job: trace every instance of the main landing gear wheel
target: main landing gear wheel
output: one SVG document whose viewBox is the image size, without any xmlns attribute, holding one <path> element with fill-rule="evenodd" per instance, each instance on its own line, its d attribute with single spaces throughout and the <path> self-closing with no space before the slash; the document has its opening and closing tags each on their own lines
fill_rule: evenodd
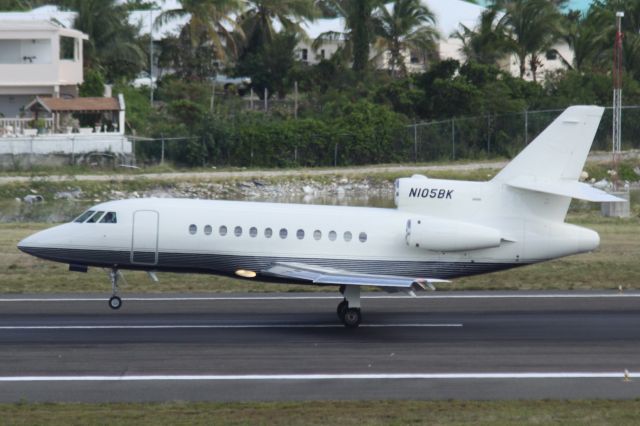
<svg viewBox="0 0 640 426">
<path fill-rule="evenodd" d="M 346 300 L 344 300 L 338 304 L 337 309 L 337 314 L 341 321 L 343 320 L 343 317 L 347 308 L 348 308 L 348 304 Z"/>
<path fill-rule="evenodd" d="M 109 300 L 109 306 L 110 308 L 115 310 L 119 309 L 122 305 L 122 301 L 120 297 L 116 296 L 112 296 Z"/>
<path fill-rule="evenodd" d="M 339 318 L 346 328 L 356 328 L 361 324 L 362 316 L 360 306 L 360 287 L 356 286 L 343 286 L 340 290 L 344 296 L 344 300 L 337 305 L 337 313 Z"/>
<path fill-rule="evenodd" d="M 362 317 L 360 308 L 347 308 L 344 313 L 342 317 L 342 321 L 346 328 L 354 328 L 358 327 L 361 322 Z"/>
</svg>

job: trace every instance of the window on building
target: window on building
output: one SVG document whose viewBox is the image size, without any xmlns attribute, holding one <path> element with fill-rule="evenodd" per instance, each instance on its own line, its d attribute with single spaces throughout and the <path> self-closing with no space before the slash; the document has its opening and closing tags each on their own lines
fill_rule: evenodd
<svg viewBox="0 0 640 426">
<path fill-rule="evenodd" d="M 237 238 L 238 237 L 242 236 L 243 231 L 242 228 L 243 227 L 237 226 L 234 229 L 234 234 Z"/>
<path fill-rule="evenodd" d="M 346 231 L 343 235 L 344 241 L 349 242 L 352 240 L 352 233 L 348 231 Z"/>
<path fill-rule="evenodd" d="M 320 240 L 322 236 L 322 232 L 319 230 L 315 230 L 313 236 L 315 240 Z"/>
<path fill-rule="evenodd" d="M 249 231 L 249 233 L 250 237 L 255 238 L 257 236 L 258 232 L 257 228 L 255 227 L 251 227 Z"/>
<path fill-rule="evenodd" d="M 279 232 L 279 235 L 281 239 L 286 239 L 288 235 L 288 232 L 286 228 L 281 228 Z"/>
<path fill-rule="evenodd" d="M 307 61 L 308 59 L 308 49 L 302 49 L 301 52 L 301 57 L 302 61 Z"/>
<path fill-rule="evenodd" d="M 273 233 L 272 229 L 270 228 L 266 228 L 264 232 L 264 236 L 267 238 L 271 238 Z"/>
<path fill-rule="evenodd" d="M 325 59 L 326 57 L 325 49 L 321 49 L 320 54 L 321 59 Z"/>
<path fill-rule="evenodd" d="M 75 51 L 76 43 L 74 38 L 64 36 L 60 36 L 60 60 L 75 60 L 76 56 Z"/>
<path fill-rule="evenodd" d="M 191 235 L 195 235 L 197 231 L 197 226 L 195 224 L 191 224 L 189 227 L 189 232 Z"/>
<path fill-rule="evenodd" d="M 212 231 L 212 229 L 211 225 L 207 225 L 204 227 L 204 231 L 205 235 L 211 235 Z"/>
<path fill-rule="evenodd" d="M 219 232 L 220 236 L 226 236 L 228 231 L 226 226 L 223 225 L 219 227 Z"/>
</svg>

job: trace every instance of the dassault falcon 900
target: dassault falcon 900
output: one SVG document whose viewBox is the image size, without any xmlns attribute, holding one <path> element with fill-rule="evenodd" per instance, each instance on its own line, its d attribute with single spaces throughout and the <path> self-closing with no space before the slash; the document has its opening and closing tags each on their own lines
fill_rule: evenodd
<svg viewBox="0 0 640 426">
<path fill-rule="evenodd" d="M 155 272 L 207 273 L 278 282 L 338 286 L 345 299 L 337 307 L 339 319 L 348 327 L 357 327 L 361 321 L 360 286 L 375 286 L 391 292 L 413 292 L 453 278 L 502 270 L 593 250 L 599 246 L 599 234 L 564 222 L 572 198 L 600 202 L 619 201 L 615 197 L 578 181 L 603 113 L 603 107 L 575 106 L 567 109 L 516 157 L 490 181 L 478 182 L 432 179 L 419 175 L 395 181 L 395 209 L 182 199 L 137 199 L 113 201 L 95 205 L 71 222 L 39 232 L 22 240 L 17 247 L 22 251 L 41 258 L 69 264 L 69 270 L 86 272 L 89 266 L 108 268 L 112 286 L 111 308 L 118 309 L 123 303 L 117 292 L 120 270 L 145 270 L 155 280 Z"/>
</svg>

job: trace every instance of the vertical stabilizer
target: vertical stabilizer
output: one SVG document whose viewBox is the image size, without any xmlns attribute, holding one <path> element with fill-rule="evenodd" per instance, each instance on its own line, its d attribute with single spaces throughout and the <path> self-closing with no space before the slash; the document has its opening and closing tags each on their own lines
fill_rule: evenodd
<svg viewBox="0 0 640 426">
<path fill-rule="evenodd" d="M 582 171 L 605 108 L 594 106 L 573 106 L 568 108 L 501 171 L 494 177 L 493 181 L 507 183 L 517 178 L 525 177 L 550 181 L 577 181 Z"/>
</svg>

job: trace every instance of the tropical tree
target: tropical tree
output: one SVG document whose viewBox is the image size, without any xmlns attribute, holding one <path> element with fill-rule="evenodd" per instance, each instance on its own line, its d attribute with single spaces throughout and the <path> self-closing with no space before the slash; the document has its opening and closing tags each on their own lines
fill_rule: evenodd
<svg viewBox="0 0 640 426">
<path fill-rule="evenodd" d="M 319 14 L 313 0 L 247 0 L 243 11 L 237 20 L 244 34 L 246 51 L 256 52 L 263 46 L 272 42 L 278 30 L 273 26 L 276 21 L 281 25 L 283 30 L 288 34 L 295 34 L 306 35 L 300 23 L 304 20 L 312 20 Z"/>
<path fill-rule="evenodd" d="M 534 83 L 537 79 L 537 71 L 540 65 L 540 55 L 548 50 L 560 37 L 562 33 L 561 22 L 561 15 L 556 5 L 548 0 L 495 0 L 492 7 L 502 12 L 502 16 L 498 21 L 498 25 L 504 32 L 507 49 L 516 55 L 519 61 L 520 78 L 524 78 L 526 71 L 527 58 L 528 59 Z"/>
<path fill-rule="evenodd" d="M 606 45 L 610 35 L 601 29 L 610 27 L 610 23 L 606 22 L 603 14 L 595 13 L 591 13 L 584 17 L 580 11 L 571 11 L 566 15 L 565 24 L 566 29 L 563 38 L 573 52 L 573 61 L 570 62 L 563 58 L 568 64 L 570 68 L 580 71 L 598 64 L 600 64 L 605 56 L 607 61 L 610 61 L 610 51 Z"/>
<path fill-rule="evenodd" d="M 388 51 L 390 55 L 389 65 L 392 75 L 406 76 L 407 72 L 404 54 L 407 50 L 435 50 L 436 42 L 439 36 L 435 26 L 435 15 L 418 0 L 395 0 L 390 9 L 384 6 L 379 8 L 376 13 L 374 22 L 377 39 L 376 47 L 382 52 Z"/>
<path fill-rule="evenodd" d="M 468 61 L 472 61 L 488 65 L 495 65 L 499 60 L 505 56 L 506 50 L 506 43 L 502 35 L 502 31 L 497 22 L 498 10 L 489 8 L 481 14 L 477 27 L 473 29 L 460 23 L 460 29 L 455 32 L 452 36 L 459 39 L 462 43 L 461 51 Z"/>
<path fill-rule="evenodd" d="M 224 62 L 229 55 L 235 56 L 238 50 L 237 41 L 237 34 L 243 34 L 233 18 L 234 14 L 240 10 L 240 0 L 179 0 L 180 7 L 163 11 L 156 19 L 155 25 L 159 26 L 176 19 L 189 17 L 187 29 L 194 50 L 201 45 L 200 41 L 204 35 L 214 52 L 214 56 Z M 236 37 L 232 36 L 235 31 Z"/>
<path fill-rule="evenodd" d="M 146 63 L 146 56 L 138 41 L 139 29 L 128 23 L 128 17 L 129 5 L 115 0 L 68 0 L 58 2 L 61 6 L 70 8 L 78 13 L 74 24 L 75 28 L 87 34 L 89 39 L 84 46 L 84 64 L 86 68 L 95 68 L 101 70 L 107 81 L 114 81 L 122 77 L 131 78 L 144 68 Z"/>
<path fill-rule="evenodd" d="M 341 51 L 345 56 L 352 60 L 352 69 L 358 72 L 364 71 L 369 63 L 370 53 L 370 46 L 374 40 L 375 29 L 374 16 L 374 11 L 386 2 L 383 0 L 324 0 L 322 3 L 325 10 L 328 9 L 345 20 L 345 31 L 341 33 L 333 32 L 327 32 L 320 35 L 314 43 L 315 49 L 325 41 L 331 41 L 340 40 L 343 44 Z"/>
</svg>

